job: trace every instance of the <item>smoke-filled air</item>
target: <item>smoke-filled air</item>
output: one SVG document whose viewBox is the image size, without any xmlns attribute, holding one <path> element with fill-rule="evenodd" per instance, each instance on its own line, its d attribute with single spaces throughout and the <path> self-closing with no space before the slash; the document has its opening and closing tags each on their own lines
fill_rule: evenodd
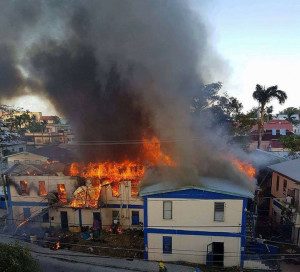
<svg viewBox="0 0 300 272">
<path fill-rule="evenodd" d="M 209 32 L 199 16 L 195 16 L 189 6 L 189 1 L 175 0 L 122 0 L 58 1 L 0 1 L 0 99 L 9 99 L 22 94 L 32 93 L 46 98 L 52 103 L 59 114 L 70 120 L 78 140 L 90 143 L 94 141 L 111 142 L 107 145 L 83 145 L 79 147 L 81 159 L 96 162 L 107 160 L 115 161 L 142 158 L 146 140 L 155 137 L 161 139 L 165 154 L 171 157 L 174 165 L 194 168 L 200 175 L 231 179 L 250 188 L 254 188 L 254 182 L 238 168 L 232 157 L 227 157 L 226 152 L 229 148 L 224 139 L 208 129 L 209 117 L 191 117 L 190 106 L 192 97 L 201 90 L 201 86 L 211 81 L 209 71 L 220 71 L 224 65 L 209 41 Z M 125 144 L 111 144 L 121 142 Z"/>
</svg>

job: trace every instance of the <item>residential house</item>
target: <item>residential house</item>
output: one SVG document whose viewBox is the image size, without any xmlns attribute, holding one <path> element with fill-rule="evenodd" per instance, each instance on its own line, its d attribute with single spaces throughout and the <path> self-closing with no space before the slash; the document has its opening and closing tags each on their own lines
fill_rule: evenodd
<svg viewBox="0 0 300 272">
<path fill-rule="evenodd" d="M 244 267 L 248 261 L 245 260 L 246 242 L 246 227 L 248 200 L 253 198 L 253 193 L 239 184 L 234 184 L 232 181 L 205 177 L 193 177 L 194 181 L 187 182 L 192 173 L 188 170 L 186 178 L 175 170 L 161 176 L 156 173 L 161 170 L 152 169 L 146 174 L 145 181 L 148 186 L 144 186 L 140 191 L 139 195 L 143 197 L 144 205 L 144 229 L 145 259 L 158 261 L 175 262 L 180 261 L 185 262 L 216 265 L 229 267 L 234 266 Z"/>
<path fill-rule="evenodd" d="M 293 130 L 294 134 L 299 135 L 300 135 L 300 124 L 293 124 Z M 288 116 L 288 115 L 278 115 L 276 119 L 279 120 L 284 120 L 289 117 Z M 299 114 L 295 114 L 290 117 L 294 119 L 294 120 L 299 122 L 300 121 Z"/>
<path fill-rule="evenodd" d="M 272 170 L 272 182 L 271 193 L 273 198 L 270 204 L 270 211 L 269 215 L 279 224 L 283 232 L 284 236 L 291 239 L 292 241 L 300 246 L 300 159 L 297 159 L 275 164 L 268 167 Z"/>
<path fill-rule="evenodd" d="M 21 152 L 15 154 L 9 155 L 5 157 L 6 168 L 10 168 L 11 167 L 15 164 L 21 163 L 22 164 L 45 164 L 49 158 L 42 156 L 27 152 Z"/>
<path fill-rule="evenodd" d="M 28 145 L 40 147 L 45 145 L 54 144 L 66 143 L 68 142 L 68 138 L 66 133 L 62 132 L 57 133 L 55 132 L 36 132 L 32 133 L 25 133 L 24 139 Z"/>
<path fill-rule="evenodd" d="M 293 133 L 293 125 L 289 122 L 285 120 L 272 120 L 264 124 L 264 132 L 262 138 L 261 149 L 267 151 L 279 152 L 284 150 L 282 144 L 279 140 L 281 136 L 292 135 Z M 258 126 L 257 124 L 251 129 L 250 134 L 252 141 L 249 148 L 251 150 L 253 150 L 257 148 L 258 135 Z"/>
</svg>

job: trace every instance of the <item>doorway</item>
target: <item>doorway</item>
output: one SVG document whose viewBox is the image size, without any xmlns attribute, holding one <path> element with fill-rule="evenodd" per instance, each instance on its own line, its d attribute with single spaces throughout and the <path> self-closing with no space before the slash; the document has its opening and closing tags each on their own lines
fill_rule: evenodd
<svg viewBox="0 0 300 272">
<path fill-rule="evenodd" d="M 132 225 L 139 225 L 139 211 L 132 211 Z"/>
<path fill-rule="evenodd" d="M 207 265 L 222 266 L 224 265 L 224 243 L 222 242 L 213 242 L 207 246 L 207 252 L 206 263 Z"/>
<path fill-rule="evenodd" d="M 62 230 L 68 230 L 68 215 L 66 211 L 62 211 L 60 212 L 61 214 L 61 226 Z"/>
<path fill-rule="evenodd" d="M 102 229 L 102 225 L 101 216 L 100 212 L 93 212 L 93 221 L 96 220 L 100 223 L 99 224 L 100 229 Z"/>
</svg>

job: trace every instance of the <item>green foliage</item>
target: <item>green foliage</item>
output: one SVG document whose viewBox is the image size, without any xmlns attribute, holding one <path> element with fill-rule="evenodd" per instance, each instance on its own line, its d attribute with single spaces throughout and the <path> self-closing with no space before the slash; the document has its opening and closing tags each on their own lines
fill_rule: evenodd
<svg viewBox="0 0 300 272">
<path fill-rule="evenodd" d="M 285 109 L 282 111 L 278 113 L 280 114 L 284 114 L 288 115 L 299 114 L 300 116 L 300 106 L 298 109 L 294 107 L 289 107 Z"/>
<path fill-rule="evenodd" d="M 37 261 L 33 259 L 31 255 L 30 254 L 29 250 L 17 244 L 13 245 L 0 243 L 0 271 L 5 272 L 40 272 L 41 270 Z"/>
<path fill-rule="evenodd" d="M 287 136 L 283 136 L 279 139 L 282 143 L 284 148 L 290 149 L 291 153 L 291 154 L 295 154 L 295 153 L 300 151 L 300 135 L 291 135 Z"/>
</svg>

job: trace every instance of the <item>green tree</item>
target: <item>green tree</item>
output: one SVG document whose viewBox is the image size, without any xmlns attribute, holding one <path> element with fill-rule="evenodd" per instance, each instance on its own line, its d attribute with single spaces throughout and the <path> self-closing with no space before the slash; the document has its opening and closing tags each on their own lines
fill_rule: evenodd
<svg viewBox="0 0 300 272">
<path fill-rule="evenodd" d="M 279 112 L 279 114 L 289 115 L 290 114 L 299 114 L 300 116 L 300 106 L 298 109 L 294 107 L 289 107 Z"/>
<path fill-rule="evenodd" d="M 297 154 L 295 153 L 300 151 L 300 135 L 291 135 L 287 136 L 284 136 L 280 137 L 280 141 L 282 142 L 284 148 L 286 148 L 290 150 L 291 155 L 293 155 Z"/>
<path fill-rule="evenodd" d="M 41 270 L 38 263 L 30 254 L 29 250 L 21 246 L 16 243 L 15 245 L 7 244 L 0 243 L 0 271 L 11 272 L 40 272 Z"/>
<path fill-rule="evenodd" d="M 266 106 L 274 98 L 278 100 L 280 104 L 282 104 L 286 101 L 287 97 L 286 93 L 282 90 L 278 90 L 278 86 L 277 85 L 266 88 L 265 87 L 258 84 L 257 83 L 256 88 L 256 89 L 253 93 L 253 98 L 259 102 L 260 117 L 258 121 L 258 149 L 260 149 L 261 145 L 262 137 L 264 129 L 264 121 Z"/>
<path fill-rule="evenodd" d="M 295 119 L 294 117 L 293 119 L 293 115 L 297 113 L 290 112 L 286 115 L 288 116 L 284 119 L 286 120 L 293 124 L 294 125 L 299 125 L 300 121 Z"/>
</svg>

